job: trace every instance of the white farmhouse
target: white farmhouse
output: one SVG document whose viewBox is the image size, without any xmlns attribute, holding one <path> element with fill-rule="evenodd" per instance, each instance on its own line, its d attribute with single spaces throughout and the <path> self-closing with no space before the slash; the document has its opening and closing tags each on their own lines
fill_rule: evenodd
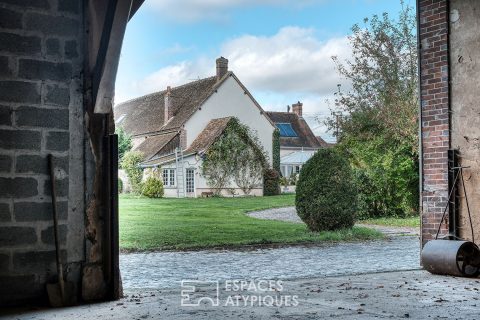
<svg viewBox="0 0 480 320">
<path fill-rule="evenodd" d="M 116 123 L 132 136 L 134 149 L 143 153 L 145 160 L 141 165 L 145 168 L 153 168 L 160 171 L 164 184 L 166 197 L 197 197 L 214 191 L 208 184 L 200 169 L 203 155 L 211 144 L 220 136 L 232 117 L 249 126 L 258 136 L 259 142 L 267 154 L 270 167 L 273 159 L 272 152 L 273 134 L 276 127 L 273 122 L 234 73 L 228 70 L 228 60 L 220 56 L 216 61 L 216 75 L 179 86 L 137 98 L 117 105 L 114 110 Z M 223 195 L 242 194 L 241 190 L 232 182 Z M 260 184 L 253 189 L 251 194 L 263 195 L 263 186 Z"/>
</svg>

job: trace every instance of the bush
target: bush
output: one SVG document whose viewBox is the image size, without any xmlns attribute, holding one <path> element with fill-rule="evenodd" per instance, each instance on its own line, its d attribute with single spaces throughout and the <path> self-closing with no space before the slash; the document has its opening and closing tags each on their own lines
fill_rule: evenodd
<svg viewBox="0 0 480 320">
<path fill-rule="evenodd" d="M 408 146 L 392 142 L 382 137 L 376 137 L 363 142 L 352 138 L 345 139 L 342 143 L 352 167 L 359 196 L 358 201 L 357 218 L 362 219 L 385 217 L 406 217 L 419 214 L 418 205 L 419 196 L 418 189 L 419 178 L 418 173 L 418 156 L 411 153 Z"/>
<path fill-rule="evenodd" d="M 293 173 L 290 177 L 288 183 L 293 186 L 295 186 L 298 180 L 298 175 L 297 173 Z"/>
<path fill-rule="evenodd" d="M 122 167 L 125 171 L 127 175 L 133 191 L 135 193 L 141 193 L 142 187 L 141 181 L 143 174 L 142 168 L 139 167 L 140 162 L 143 160 L 143 155 L 139 152 L 133 151 L 129 151 L 123 156 L 122 163 Z"/>
<path fill-rule="evenodd" d="M 142 195 L 143 195 L 150 198 L 162 198 L 164 194 L 164 191 L 163 184 L 162 180 L 154 177 L 148 177 L 142 186 Z"/>
<path fill-rule="evenodd" d="M 346 159 L 339 154 L 335 149 L 321 149 L 302 167 L 296 189 L 296 197 L 295 201 L 297 212 L 300 217 L 312 231 L 323 231 L 350 228 L 354 225 L 355 219 L 357 192 L 352 180 L 352 173 L 349 164 Z"/>
<path fill-rule="evenodd" d="M 286 177 L 281 177 L 279 181 L 281 186 L 287 187 L 289 185 L 288 180 Z"/>
<path fill-rule="evenodd" d="M 268 169 L 264 170 L 264 196 L 268 196 L 279 195 L 281 191 L 280 188 L 280 176 L 276 170 L 272 169 Z"/>
<path fill-rule="evenodd" d="M 123 193 L 123 182 L 119 177 L 118 180 L 118 193 Z"/>
</svg>

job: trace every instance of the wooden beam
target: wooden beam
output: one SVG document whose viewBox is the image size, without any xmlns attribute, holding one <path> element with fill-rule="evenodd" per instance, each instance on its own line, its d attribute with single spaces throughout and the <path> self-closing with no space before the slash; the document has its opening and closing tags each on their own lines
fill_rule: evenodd
<svg viewBox="0 0 480 320">
<path fill-rule="evenodd" d="M 106 15 L 104 27 L 102 31 L 102 36 L 95 66 L 93 73 L 93 97 L 95 102 L 94 113 L 100 113 L 107 114 L 111 112 L 113 107 L 113 102 L 115 90 L 115 83 L 119 60 L 124 36 L 128 20 L 129 19 L 132 6 L 132 0 L 110 0 Z"/>
<path fill-rule="evenodd" d="M 143 4 L 144 0 L 133 0 L 131 9 L 129 19 L 130 20 L 134 15 L 140 7 Z"/>
</svg>

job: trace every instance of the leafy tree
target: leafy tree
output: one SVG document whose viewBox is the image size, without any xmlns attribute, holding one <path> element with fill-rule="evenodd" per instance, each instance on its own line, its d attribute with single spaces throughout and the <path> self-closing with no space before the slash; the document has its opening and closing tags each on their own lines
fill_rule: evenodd
<svg viewBox="0 0 480 320">
<path fill-rule="evenodd" d="M 357 187 L 359 192 L 359 206 L 357 214 L 359 218 L 394 216 L 400 217 L 415 214 L 418 206 L 418 163 L 412 159 L 406 145 L 400 145 L 395 148 L 388 145 L 390 141 L 385 141 L 385 137 L 379 136 L 367 141 L 358 141 L 347 136 L 340 145 L 345 151 L 346 156 L 351 162 Z"/>
<path fill-rule="evenodd" d="M 338 72 L 350 82 L 352 88 L 347 92 L 337 92 L 336 109 L 346 116 L 340 122 L 341 134 L 357 135 L 363 140 L 380 134 L 387 135 L 394 141 L 407 144 L 411 149 L 413 154 L 417 153 L 418 146 L 417 133 L 418 129 L 417 66 L 417 48 L 415 30 L 416 26 L 415 13 L 411 7 L 404 6 L 397 21 L 392 21 L 386 13 L 381 17 L 374 15 L 372 19 L 364 19 L 365 25 L 362 29 L 358 24 L 352 27 L 353 34 L 349 38 L 353 56 L 351 60 L 342 61 L 337 57 L 332 57 L 337 67 Z M 329 123 L 331 128 L 335 127 L 337 119 L 330 119 Z"/>
<path fill-rule="evenodd" d="M 202 163 L 202 173 L 218 195 L 232 182 L 235 182 L 240 189 L 247 195 L 261 182 L 263 169 L 267 166 L 267 156 L 260 143 L 255 133 L 250 130 L 248 126 L 242 124 L 234 117 L 228 124 L 223 133 L 210 147 L 207 152 Z"/>
<path fill-rule="evenodd" d="M 128 177 L 134 193 L 141 193 L 142 189 L 142 180 L 143 172 L 139 165 L 143 158 L 142 153 L 135 151 L 129 151 L 124 154 L 122 161 L 122 167 L 125 171 Z"/>
<path fill-rule="evenodd" d="M 131 137 L 125 131 L 122 127 L 117 127 L 115 131 L 115 132 L 118 136 L 118 155 L 120 163 L 125 153 L 130 151 L 131 150 L 133 145 Z"/>
<path fill-rule="evenodd" d="M 364 20 L 364 26 L 354 25 L 349 39 L 352 50 L 352 59 L 343 61 L 338 57 L 332 57 L 340 74 L 352 85 L 348 91 L 335 93 L 335 114 L 343 114 L 340 121 L 332 117 L 327 123 L 330 129 L 340 129 L 340 147 L 352 165 L 356 182 L 359 187 L 360 211 L 361 216 L 407 215 L 418 210 L 418 97 L 417 55 L 415 11 L 402 3 L 402 8 L 398 21 L 392 20 L 385 12 L 381 17 L 377 16 Z"/>
</svg>

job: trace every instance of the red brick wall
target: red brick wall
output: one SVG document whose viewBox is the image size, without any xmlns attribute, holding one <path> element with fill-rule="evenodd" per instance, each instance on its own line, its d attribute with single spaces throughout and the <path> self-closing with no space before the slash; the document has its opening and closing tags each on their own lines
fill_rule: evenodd
<svg viewBox="0 0 480 320">
<path fill-rule="evenodd" d="M 423 243 L 435 236 L 444 209 L 447 203 L 448 191 L 447 152 L 450 142 L 449 94 L 448 31 L 448 0 L 420 0 L 419 4 L 420 26 L 420 56 L 421 78 L 420 82 L 422 115 L 421 120 L 423 164 L 422 173 L 423 177 L 421 194 L 422 216 L 422 239 Z M 447 226 L 443 225 L 441 233 L 446 232 Z"/>
</svg>

